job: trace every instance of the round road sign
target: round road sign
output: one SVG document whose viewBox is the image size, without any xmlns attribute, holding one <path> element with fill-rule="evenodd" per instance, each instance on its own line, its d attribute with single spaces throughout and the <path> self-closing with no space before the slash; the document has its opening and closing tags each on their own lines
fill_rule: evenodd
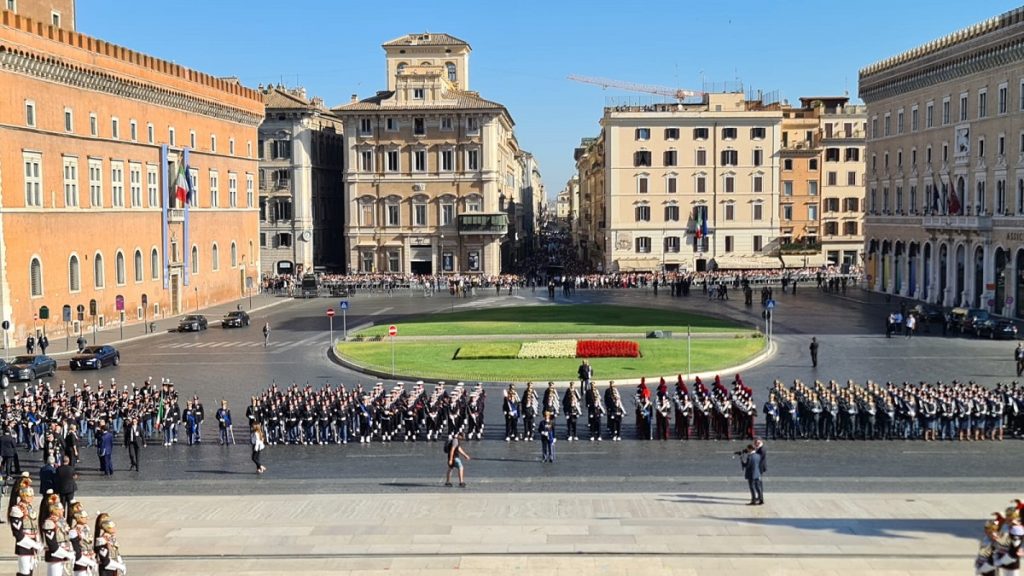
<svg viewBox="0 0 1024 576">
<path fill-rule="evenodd" d="M 328 317 L 333 317 L 335 314 L 334 309 L 332 308 L 328 308 L 326 313 Z"/>
<path fill-rule="evenodd" d="M 395 325 L 389 325 L 388 331 L 388 335 L 392 337 L 397 336 L 398 332 L 397 326 Z"/>
</svg>

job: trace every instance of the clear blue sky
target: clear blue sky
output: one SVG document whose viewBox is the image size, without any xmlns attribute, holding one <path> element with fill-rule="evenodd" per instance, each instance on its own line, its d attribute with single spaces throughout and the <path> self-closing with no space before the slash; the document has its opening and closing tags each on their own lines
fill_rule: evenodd
<svg viewBox="0 0 1024 576">
<path fill-rule="evenodd" d="M 709 81 L 742 81 L 747 87 L 778 92 L 792 102 L 804 95 L 857 94 L 857 73 L 863 66 L 1018 6 L 1010 1 L 933 2 L 864 0 L 859 2 L 829 2 L 817 0 L 690 2 L 515 0 L 501 6 L 491 0 L 391 0 L 385 3 L 338 0 L 177 0 L 171 3 L 133 0 L 77 0 L 79 31 L 218 76 L 238 76 L 248 87 L 270 82 L 304 86 L 332 106 L 347 102 L 353 92 L 363 98 L 386 86 L 381 43 L 410 32 L 446 32 L 471 43 L 471 87 L 486 98 L 505 104 L 516 122 L 519 145 L 537 156 L 549 196 L 560 190 L 574 171 L 573 150 L 581 138 L 597 135 L 602 110 L 609 98 L 652 98 L 568 81 L 567 74 L 602 76 L 626 81 L 700 89 L 702 77 Z"/>
</svg>

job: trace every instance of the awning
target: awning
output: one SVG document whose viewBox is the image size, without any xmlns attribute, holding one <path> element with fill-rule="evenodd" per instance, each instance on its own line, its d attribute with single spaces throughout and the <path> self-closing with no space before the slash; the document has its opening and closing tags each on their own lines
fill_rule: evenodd
<svg viewBox="0 0 1024 576">
<path fill-rule="evenodd" d="M 765 269 L 778 269 L 782 267 L 781 263 L 777 258 L 760 256 L 740 257 L 718 257 L 710 260 L 716 270 L 742 270 Z"/>
<path fill-rule="evenodd" d="M 622 272 L 641 271 L 656 271 L 660 270 L 661 264 L 661 260 L 657 258 L 625 258 L 615 260 L 618 271 Z"/>
<path fill-rule="evenodd" d="M 824 255 L 819 253 L 813 254 L 785 254 L 781 255 L 782 260 L 787 268 L 819 267 L 826 265 L 826 259 Z"/>
</svg>

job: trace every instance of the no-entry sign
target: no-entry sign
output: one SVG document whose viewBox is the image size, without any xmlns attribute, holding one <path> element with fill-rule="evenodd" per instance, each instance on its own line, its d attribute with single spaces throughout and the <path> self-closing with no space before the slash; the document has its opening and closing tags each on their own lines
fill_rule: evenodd
<svg viewBox="0 0 1024 576">
<path fill-rule="evenodd" d="M 328 308 L 326 313 L 328 317 L 333 317 L 335 314 L 335 312 L 333 308 Z"/>
<path fill-rule="evenodd" d="M 396 325 L 389 325 L 388 332 L 389 336 L 393 337 L 398 335 L 398 330 Z"/>
</svg>

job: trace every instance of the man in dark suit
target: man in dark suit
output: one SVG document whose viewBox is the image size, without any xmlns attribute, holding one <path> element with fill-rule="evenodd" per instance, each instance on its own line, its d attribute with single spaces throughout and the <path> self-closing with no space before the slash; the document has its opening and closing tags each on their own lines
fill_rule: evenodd
<svg viewBox="0 0 1024 576">
<path fill-rule="evenodd" d="M 593 370 L 588 361 L 584 359 L 578 369 L 578 375 L 581 385 L 581 393 L 585 398 L 589 393 L 592 385 L 591 382 L 593 374 Z"/>
<path fill-rule="evenodd" d="M 0 437 L 0 466 L 5 482 L 19 472 L 19 466 L 16 441 L 9 427 L 6 427 Z"/>
<path fill-rule="evenodd" d="M 69 457 L 65 455 L 61 466 L 57 469 L 56 484 L 56 490 L 67 514 L 70 518 L 72 514 L 70 503 L 74 498 L 77 489 L 77 472 Z"/>
<path fill-rule="evenodd" d="M 130 466 L 129 470 L 139 471 L 139 452 L 143 442 L 139 423 L 137 417 L 133 417 L 130 421 L 124 432 L 124 445 L 127 449 L 130 461 Z"/>
<path fill-rule="evenodd" d="M 100 438 L 97 444 L 97 451 L 100 462 L 101 471 L 105 476 L 113 474 L 112 456 L 113 446 L 113 434 L 105 424 L 104 424 L 101 430 Z"/>
<path fill-rule="evenodd" d="M 816 339 L 816 337 L 812 337 L 811 344 L 810 342 L 809 348 L 812 361 L 812 366 L 817 368 L 818 360 L 818 353 L 819 345 Z"/>
<path fill-rule="evenodd" d="M 763 490 L 761 478 L 761 457 L 751 443 L 741 454 L 741 465 L 744 471 L 744 476 L 748 483 L 751 496 L 751 500 L 747 505 L 763 505 Z"/>
</svg>

